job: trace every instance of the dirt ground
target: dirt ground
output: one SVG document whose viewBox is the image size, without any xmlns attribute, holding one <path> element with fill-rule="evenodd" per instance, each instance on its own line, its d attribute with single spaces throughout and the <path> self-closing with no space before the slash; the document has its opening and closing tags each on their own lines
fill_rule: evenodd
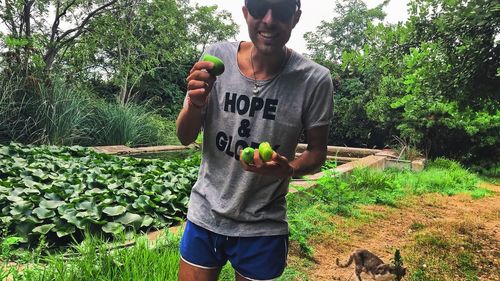
<svg viewBox="0 0 500 281">
<path fill-rule="evenodd" d="M 329 239 L 325 239 L 315 246 L 315 254 L 316 266 L 312 267 L 308 275 L 310 280 L 322 281 L 331 280 L 346 281 L 355 280 L 353 264 L 348 268 L 340 268 L 335 265 L 336 258 L 345 261 L 351 251 L 357 248 L 365 248 L 375 253 L 386 262 L 390 262 L 393 257 L 395 249 L 402 249 L 401 253 L 404 259 L 404 251 L 405 245 L 411 245 L 414 238 L 412 227 L 417 223 L 426 229 L 446 229 L 447 226 L 465 222 L 482 234 L 477 236 L 488 240 L 480 241 L 480 245 L 485 245 L 478 254 L 483 255 L 489 260 L 493 268 L 480 273 L 479 280 L 498 281 L 500 277 L 494 268 L 500 268 L 500 186 L 484 183 L 482 187 L 495 191 L 494 195 L 483 199 L 473 200 L 469 195 L 445 196 L 432 194 L 421 197 L 416 197 L 404 203 L 402 207 L 394 208 L 379 206 L 370 206 L 364 210 L 375 214 L 378 218 L 360 226 L 347 225 L 342 219 L 336 220 L 337 232 Z M 368 278 L 362 280 L 373 280 Z"/>
</svg>

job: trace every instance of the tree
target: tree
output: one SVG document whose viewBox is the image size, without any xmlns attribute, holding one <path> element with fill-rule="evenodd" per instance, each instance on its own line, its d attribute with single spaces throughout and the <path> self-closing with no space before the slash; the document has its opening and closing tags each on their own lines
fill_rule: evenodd
<svg viewBox="0 0 500 281">
<path fill-rule="evenodd" d="M 428 150 L 431 156 L 446 156 L 467 161 L 476 161 L 483 156 L 492 159 L 498 158 L 499 137 L 497 133 L 500 126 L 499 96 L 500 92 L 500 77 L 496 75 L 500 62 L 500 47 L 497 39 L 500 33 L 500 7 L 495 3 L 483 0 L 459 1 L 418 0 L 410 2 L 410 19 L 406 25 L 407 33 L 403 39 L 407 50 L 400 60 L 403 64 L 399 71 L 401 90 L 392 92 L 378 91 L 371 107 L 373 116 L 392 116 L 391 119 L 399 119 L 396 127 L 402 136 L 412 140 L 423 149 Z M 398 75 L 393 72 L 392 77 Z"/>
<path fill-rule="evenodd" d="M 372 9 L 368 9 L 366 3 L 361 0 L 337 0 L 335 11 L 338 15 L 334 17 L 331 21 L 322 21 L 315 32 L 309 32 L 304 35 L 310 55 L 315 59 L 321 61 L 333 61 L 340 62 L 341 58 L 343 52 L 357 51 L 361 50 L 367 41 L 365 31 L 371 23 L 377 20 L 382 20 L 386 17 L 383 8 L 390 1 L 386 0 L 383 3 Z"/>
<path fill-rule="evenodd" d="M 189 40 L 198 46 L 197 58 L 205 51 L 206 46 L 214 42 L 226 40 L 230 38 L 234 38 L 238 31 L 238 25 L 233 20 L 230 13 L 224 10 L 219 11 L 217 5 L 209 6 L 199 6 L 197 3 L 194 8 L 189 7 L 188 9 L 184 9 L 189 25 Z"/>
<path fill-rule="evenodd" d="M 393 135 L 405 140 L 409 144 L 427 152 L 430 157 L 444 156 L 470 163 L 488 159 L 496 162 L 499 156 L 500 139 L 497 134 L 500 127 L 500 112 L 499 108 L 500 84 L 499 68 L 500 64 L 500 5 L 493 1 L 481 0 L 414 0 L 409 3 L 409 21 L 403 24 L 394 25 L 378 23 L 374 25 L 362 5 L 357 8 L 343 13 L 344 17 L 335 18 L 331 23 L 323 23 L 317 34 L 311 37 L 312 55 L 317 61 L 330 67 L 341 79 L 341 86 L 337 95 L 335 129 L 342 133 L 333 137 L 350 142 L 354 136 L 369 143 L 377 140 L 365 138 L 366 133 L 374 132 L 387 134 L 384 141 L 387 145 Z M 355 23 L 366 22 L 365 28 Z M 350 29 L 354 26 L 358 26 L 357 32 Z"/>
<path fill-rule="evenodd" d="M 235 35 L 237 29 L 229 14 L 224 11 L 217 11 L 216 6 L 206 7 L 197 5 L 193 8 L 187 1 L 161 0 L 146 1 L 142 0 L 129 0 L 122 2 L 120 8 L 95 20 L 91 27 L 94 31 L 84 36 L 79 44 L 72 49 L 67 61 L 68 68 L 65 73 L 75 78 L 82 77 L 82 73 L 71 70 L 87 69 L 88 76 L 83 79 L 93 79 L 99 83 L 107 84 L 120 90 L 116 100 L 123 104 L 128 103 L 133 97 L 137 100 L 147 100 L 153 98 L 164 107 L 165 105 L 182 98 L 185 92 L 185 77 L 193 63 L 198 59 L 201 49 L 206 45 L 219 40 L 225 40 Z"/>
<path fill-rule="evenodd" d="M 87 32 L 89 24 L 98 16 L 113 10 L 118 0 L 99 0 L 95 1 L 67 0 L 38 1 L 32 0 L 4 0 L 2 2 L 0 18 L 8 32 L 5 41 L 11 55 L 9 59 L 14 61 L 20 65 L 20 69 L 27 75 L 36 70 L 42 69 L 45 74 L 49 74 L 58 57 L 68 48 L 75 44 L 78 38 Z"/>
<path fill-rule="evenodd" d="M 340 81 L 334 96 L 335 111 L 330 133 L 329 140 L 330 144 L 368 147 L 383 146 L 385 140 L 384 135 L 388 133 L 374 121 L 368 118 L 364 108 L 365 104 L 371 99 L 368 89 L 370 85 L 370 79 L 359 72 L 356 68 L 361 66 L 361 61 L 354 61 L 350 59 L 361 58 L 355 54 L 364 52 L 370 39 L 367 30 L 374 26 L 374 22 L 383 20 L 385 16 L 383 8 L 387 1 L 372 9 L 368 9 L 364 1 L 358 0 L 344 0 L 337 1 L 335 11 L 338 15 L 330 21 L 323 21 L 314 32 L 310 32 L 305 35 L 310 56 L 317 62 L 329 68 L 335 80 Z"/>
</svg>

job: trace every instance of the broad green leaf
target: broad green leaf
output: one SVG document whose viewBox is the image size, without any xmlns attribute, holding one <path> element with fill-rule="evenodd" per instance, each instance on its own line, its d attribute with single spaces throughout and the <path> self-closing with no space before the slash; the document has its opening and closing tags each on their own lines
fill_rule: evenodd
<svg viewBox="0 0 500 281">
<path fill-rule="evenodd" d="M 42 200 L 40 203 L 40 207 L 42 207 L 48 209 L 55 209 L 61 206 L 67 204 L 63 201 L 47 200 Z"/>
<path fill-rule="evenodd" d="M 26 188 L 25 190 L 24 188 L 24 193 L 28 195 L 40 195 L 41 193 L 39 189 L 31 188 Z"/>
<path fill-rule="evenodd" d="M 34 176 L 42 180 L 44 180 L 48 178 L 48 175 L 40 169 L 35 169 L 31 171 L 32 176 Z"/>
<path fill-rule="evenodd" d="M 113 207 L 107 207 L 103 209 L 103 213 L 104 213 L 110 216 L 117 216 L 122 214 L 126 212 L 126 208 L 123 206 L 115 206 Z"/>
<path fill-rule="evenodd" d="M 27 179 L 23 179 L 22 181 L 25 186 L 29 188 L 36 188 L 41 186 L 41 184 L 32 180 Z"/>
<path fill-rule="evenodd" d="M 22 202 L 25 200 L 21 197 L 17 196 L 7 196 L 7 199 L 12 202 Z"/>
<path fill-rule="evenodd" d="M 60 238 L 75 233 L 76 230 L 74 226 L 67 224 L 59 224 L 61 225 L 56 225 L 53 230 L 53 232 L 56 232 L 56 235 Z"/>
<path fill-rule="evenodd" d="M 120 187 L 122 185 L 118 183 L 112 183 L 108 185 L 108 189 L 113 190 L 114 190 Z"/>
<path fill-rule="evenodd" d="M 94 208 L 95 208 L 95 203 L 90 201 L 84 201 L 77 204 L 77 209 L 80 210 L 90 210 Z"/>
<path fill-rule="evenodd" d="M 34 228 L 32 231 L 38 233 L 45 235 L 46 234 L 56 225 L 54 224 L 44 224 L 46 225 L 41 225 Z"/>
<path fill-rule="evenodd" d="M 23 214 L 26 215 L 28 211 L 32 210 L 34 206 L 31 202 L 23 201 L 19 201 L 12 204 L 11 207 L 10 213 L 14 216 L 15 215 Z"/>
<path fill-rule="evenodd" d="M 143 220 L 141 226 L 142 227 L 146 227 L 150 226 L 153 222 L 154 220 L 151 216 L 147 215 L 146 215 Z"/>
<path fill-rule="evenodd" d="M 55 212 L 51 210 L 50 210 L 40 207 L 33 209 L 33 214 L 37 215 L 37 217 L 41 219 L 45 219 L 50 218 L 55 216 Z"/>
<path fill-rule="evenodd" d="M 25 217 L 25 221 L 29 222 L 33 222 L 32 223 L 37 225 L 43 222 L 43 220 L 39 219 L 35 216 L 31 215 Z"/>
<path fill-rule="evenodd" d="M 102 230 L 107 233 L 116 234 L 114 235 L 119 234 L 123 232 L 125 228 L 122 224 L 114 222 L 109 222 L 102 226 Z"/>
<path fill-rule="evenodd" d="M 127 212 L 122 216 L 115 220 L 115 222 L 118 222 L 122 224 L 126 225 L 141 221 L 142 219 L 143 218 L 139 215 L 134 213 Z"/>
</svg>

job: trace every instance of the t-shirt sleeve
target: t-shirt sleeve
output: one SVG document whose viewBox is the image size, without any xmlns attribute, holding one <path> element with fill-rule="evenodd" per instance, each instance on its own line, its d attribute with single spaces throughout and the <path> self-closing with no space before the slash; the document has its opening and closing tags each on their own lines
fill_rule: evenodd
<svg viewBox="0 0 500 281">
<path fill-rule="evenodd" d="M 328 71 L 319 81 L 319 82 L 313 90 L 311 94 L 311 98 L 305 111 L 304 122 L 304 128 L 307 130 L 316 127 L 327 125 L 329 125 L 333 117 L 333 100 L 334 88 L 332 79 Z"/>
</svg>

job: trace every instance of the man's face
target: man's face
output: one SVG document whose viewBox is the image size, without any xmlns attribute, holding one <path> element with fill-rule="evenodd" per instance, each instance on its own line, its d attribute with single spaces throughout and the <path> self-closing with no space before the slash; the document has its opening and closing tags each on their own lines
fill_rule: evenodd
<svg viewBox="0 0 500 281">
<path fill-rule="evenodd" d="M 279 53 L 290 38 L 291 32 L 300 18 L 301 11 L 297 9 L 295 0 L 247 0 L 243 10 L 244 15 L 247 22 L 250 37 L 256 48 L 260 51 L 267 54 Z"/>
</svg>

